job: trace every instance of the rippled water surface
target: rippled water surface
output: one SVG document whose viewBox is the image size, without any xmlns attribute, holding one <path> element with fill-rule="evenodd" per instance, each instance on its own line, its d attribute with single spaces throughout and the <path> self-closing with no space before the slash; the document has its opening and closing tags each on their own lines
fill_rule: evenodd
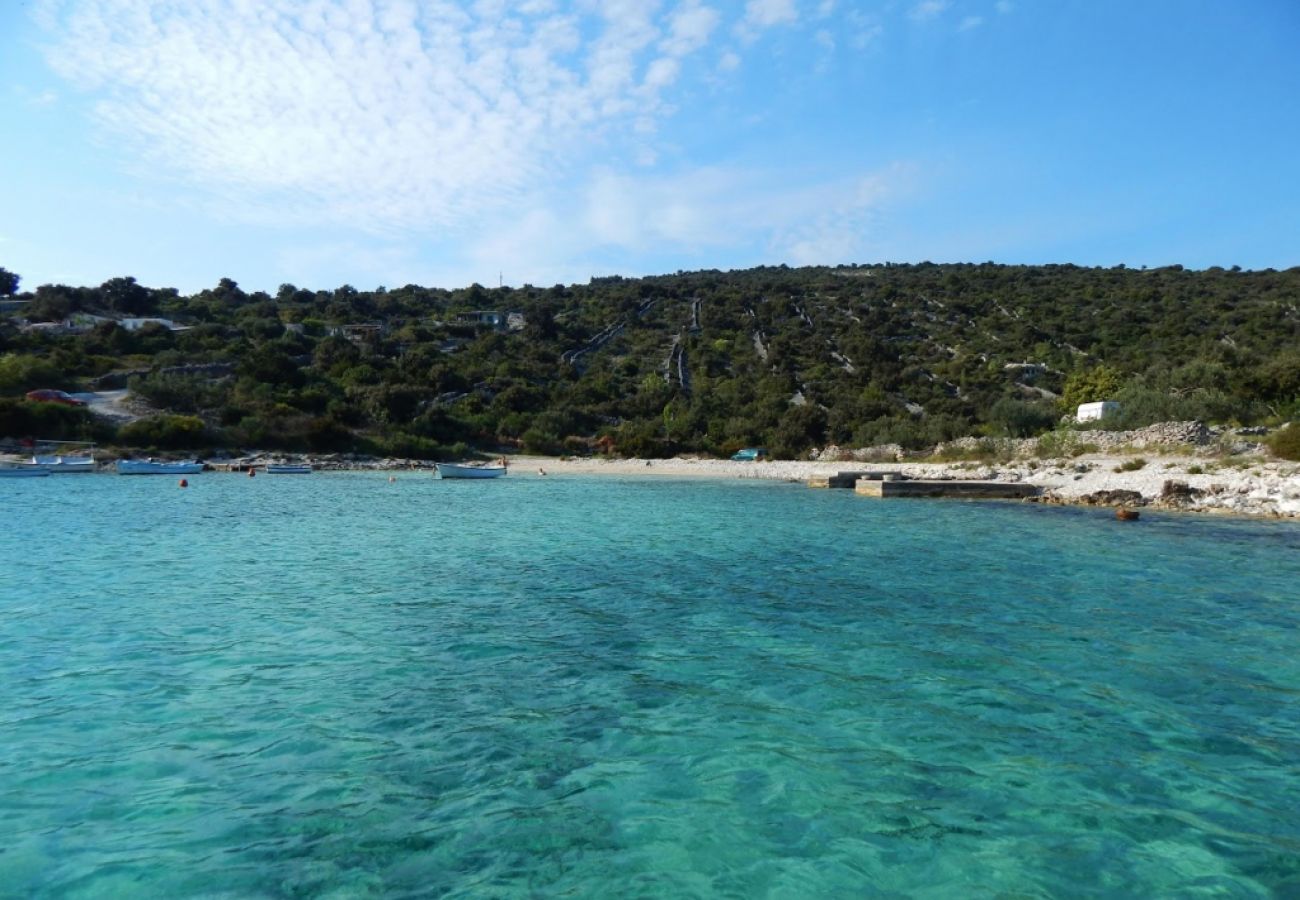
<svg viewBox="0 0 1300 900">
<path fill-rule="evenodd" d="M 489 896 L 672 897 L 1300 896 L 1300 530 L 1295 524 L 1152 515 L 1124 525 L 1100 512 L 1010 504 L 880 501 L 774 483 L 513 477 L 491 482 L 439 482 L 426 475 L 317 474 L 299 478 L 200 475 L 181 491 L 172 478 L 60 477 L 0 482 L 0 895 L 93 897 Z"/>
</svg>

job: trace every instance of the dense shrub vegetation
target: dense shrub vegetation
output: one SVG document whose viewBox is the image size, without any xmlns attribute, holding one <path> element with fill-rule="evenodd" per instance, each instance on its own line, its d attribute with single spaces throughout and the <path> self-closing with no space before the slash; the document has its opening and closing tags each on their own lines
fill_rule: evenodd
<svg viewBox="0 0 1300 900">
<path fill-rule="evenodd" d="M 1283 459 L 1295 461 L 1300 461 L 1300 425 L 1292 424 L 1277 432 L 1271 440 L 1270 445 L 1275 455 Z"/>
<path fill-rule="evenodd" d="M 34 387 L 125 386 L 167 416 L 123 428 L 117 439 L 141 447 L 349 450 L 432 458 L 507 445 L 544 453 L 607 451 L 652 457 L 686 451 L 725 454 L 751 444 L 791 457 L 816 446 L 896 443 L 915 448 L 966 435 L 1031 437 L 1049 431 L 1078 403 L 1111 398 L 1121 403 L 1120 416 L 1106 426 L 1133 427 L 1173 418 L 1246 423 L 1280 422 L 1300 415 L 1300 272 L 1007 266 L 923 264 L 696 272 L 638 279 L 602 278 L 571 286 L 445 290 L 420 287 L 314 290 L 283 284 L 275 295 L 244 291 L 230 278 L 189 297 L 117 277 L 94 289 L 45 284 L 15 297 L 28 305 L 0 319 L 0 397 L 17 398 Z M 28 404 L 11 399 L 0 410 L 0 436 L 85 430 L 84 420 L 34 421 Z M 156 324 L 129 331 L 113 320 L 126 316 L 165 316 L 185 329 Z M 18 317 L 35 322 L 72 322 L 79 332 L 18 328 Z M 471 312 L 519 313 L 512 330 Z"/>
<path fill-rule="evenodd" d="M 193 416 L 159 415 L 140 419 L 125 425 L 119 430 L 118 439 L 132 446 L 164 450 L 198 449 L 212 442 L 203 420 Z"/>
<path fill-rule="evenodd" d="M 18 438 L 34 436 L 52 440 L 73 441 L 102 441 L 112 439 L 114 435 L 112 427 L 98 421 L 86 410 L 50 403 L 37 403 L 15 398 L 0 397 L 0 437 L 8 436 Z"/>
</svg>

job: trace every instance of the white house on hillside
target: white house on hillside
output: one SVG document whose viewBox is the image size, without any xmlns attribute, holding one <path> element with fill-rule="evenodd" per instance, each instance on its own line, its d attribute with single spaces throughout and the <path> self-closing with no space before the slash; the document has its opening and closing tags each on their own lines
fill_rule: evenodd
<svg viewBox="0 0 1300 900">
<path fill-rule="evenodd" d="M 1113 401 L 1099 401 L 1079 405 L 1077 410 L 1076 421 L 1080 422 L 1100 420 L 1108 416 L 1116 414 L 1120 408 L 1120 403 Z"/>
</svg>

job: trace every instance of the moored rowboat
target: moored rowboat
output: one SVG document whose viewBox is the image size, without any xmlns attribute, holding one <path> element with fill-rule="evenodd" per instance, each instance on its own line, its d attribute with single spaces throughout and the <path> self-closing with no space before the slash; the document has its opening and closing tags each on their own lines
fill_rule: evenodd
<svg viewBox="0 0 1300 900">
<path fill-rule="evenodd" d="M 478 479 L 499 477 L 506 474 L 508 468 L 504 465 L 484 465 L 441 463 L 436 463 L 438 477 L 442 479 Z"/>
</svg>

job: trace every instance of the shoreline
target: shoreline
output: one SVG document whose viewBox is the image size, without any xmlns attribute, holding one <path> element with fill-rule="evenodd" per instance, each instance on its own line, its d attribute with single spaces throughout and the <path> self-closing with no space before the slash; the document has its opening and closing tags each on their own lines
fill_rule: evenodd
<svg viewBox="0 0 1300 900">
<path fill-rule="evenodd" d="M 1250 456 L 1215 458 L 1148 452 L 1141 459 L 1129 454 L 1099 452 L 1066 458 L 944 462 L 869 462 L 806 460 L 768 460 L 748 462 L 694 457 L 659 459 L 507 455 L 511 476 L 530 478 L 566 476 L 744 479 L 806 483 L 843 472 L 899 473 L 911 479 L 992 481 L 1030 484 L 1042 490 L 1039 496 L 1020 501 L 1062 505 L 1136 508 L 1281 519 L 1300 519 L 1300 463 Z M 266 453 L 208 463 L 237 472 L 273 461 L 308 462 L 318 471 L 434 472 L 433 461 L 391 458 L 360 458 L 331 454 Z"/>
<path fill-rule="evenodd" d="M 1043 490 L 1040 496 L 1023 502 L 1086 506 L 1131 507 L 1283 519 L 1300 518 L 1300 464 L 1262 459 L 1228 465 L 1185 456 L 1149 455 L 1141 468 L 1122 470 L 1134 457 L 1114 454 L 1091 454 L 1067 459 L 1019 460 L 1007 462 L 873 463 L 806 461 L 770 461 L 748 462 L 683 457 L 659 460 L 510 456 L 511 471 L 534 477 L 579 474 L 585 475 L 774 480 L 805 483 L 843 471 L 898 472 L 912 479 L 1001 481 L 1030 484 Z"/>
</svg>

